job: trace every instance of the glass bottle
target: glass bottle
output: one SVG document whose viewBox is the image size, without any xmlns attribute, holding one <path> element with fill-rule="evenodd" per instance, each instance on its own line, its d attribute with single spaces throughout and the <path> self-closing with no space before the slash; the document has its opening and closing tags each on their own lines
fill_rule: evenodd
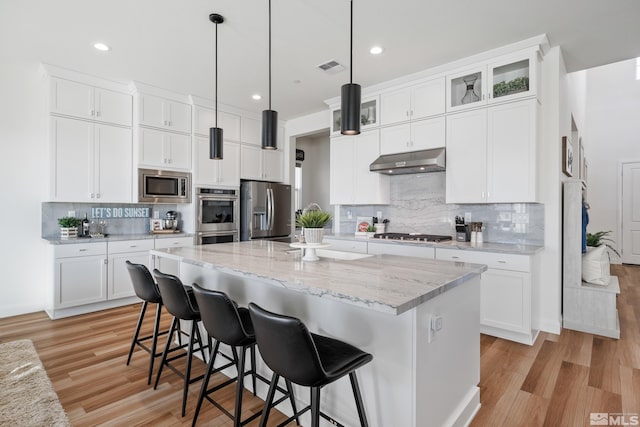
<svg viewBox="0 0 640 427">
<path fill-rule="evenodd" d="M 90 229 L 89 231 L 90 226 L 90 222 L 89 222 L 87 213 L 84 214 L 84 218 L 82 221 L 82 236 L 87 237 L 90 235 Z"/>
<path fill-rule="evenodd" d="M 466 104 L 476 102 L 480 99 L 478 95 L 474 92 L 475 83 L 478 77 L 475 75 L 469 75 L 471 76 L 466 76 L 462 79 L 466 85 L 466 92 L 461 100 L 461 104 Z"/>
</svg>

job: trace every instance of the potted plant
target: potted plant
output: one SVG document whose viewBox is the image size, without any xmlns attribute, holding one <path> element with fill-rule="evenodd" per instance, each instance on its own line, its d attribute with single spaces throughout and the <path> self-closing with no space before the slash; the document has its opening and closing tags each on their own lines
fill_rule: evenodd
<svg viewBox="0 0 640 427">
<path fill-rule="evenodd" d="M 308 244 L 322 244 L 324 228 L 331 218 L 332 217 L 330 213 L 320 210 L 306 210 L 300 215 L 299 215 L 296 221 L 296 225 L 302 227 L 302 232 L 305 238 L 305 242 Z"/>
<path fill-rule="evenodd" d="M 620 253 L 612 246 L 608 242 L 615 243 L 613 240 L 607 237 L 612 231 L 601 231 L 594 233 L 587 233 L 586 238 L 586 246 L 597 247 L 603 245 L 613 252 L 620 258 Z"/>
<path fill-rule="evenodd" d="M 80 219 L 72 217 L 63 217 L 58 219 L 58 223 L 60 227 L 61 240 L 62 239 L 76 238 L 78 234 L 78 227 L 82 222 Z"/>
<path fill-rule="evenodd" d="M 368 238 L 373 237 L 376 233 L 376 228 L 375 224 L 371 224 L 373 225 L 369 225 L 366 230 L 366 235 Z"/>
</svg>

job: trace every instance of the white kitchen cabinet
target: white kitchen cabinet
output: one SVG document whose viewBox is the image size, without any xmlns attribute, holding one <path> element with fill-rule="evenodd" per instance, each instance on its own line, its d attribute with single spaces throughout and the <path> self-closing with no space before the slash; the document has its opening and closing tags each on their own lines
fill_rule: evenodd
<svg viewBox="0 0 640 427">
<path fill-rule="evenodd" d="M 391 154 L 446 147 L 446 131 L 445 116 L 428 119 L 381 128 L 380 154 Z"/>
<path fill-rule="evenodd" d="M 81 243 L 56 246 L 54 250 L 54 291 L 53 310 L 104 301 L 107 299 L 107 248 L 106 243 Z"/>
<path fill-rule="evenodd" d="M 240 144 L 234 142 L 224 141 L 223 146 L 223 159 L 219 160 L 209 159 L 209 139 L 201 137 L 194 137 L 194 163 L 195 167 L 194 182 L 197 185 L 210 185 L 239 187 L 240 183 Z"/>
<path fill-rule="evenodd" d="M 389 176 L 369 171 L 369 165 L 379 157 L 380 152 L 379 143 L 380 135 L 378 130 L 365 132 L 356 136 L 344 136 L 332 138 L 330 144 L 330 204 L 388 204 L 390 200 L 389 191 Z"/>
<path fill-rule="evenodd" d="M 52 173 L 51 198 L 56 201 L 75 202 L 97 201 L 106 202 L 132 202 L 132 138 L 130 129 L 51 115 Z"/>
<path fill-rule="evenodd" d="M 249 180 L 261 180 L 273 182 L 284 182 L 284 154 L 281 149 L 275 150 L 264 150 L 260 147 L 256 146 L 243 144 L 241 148 L 241 178 Z"/>
<path fill-rule="evenodd" d="M 430 247 L 421 246 L 414 244 L 403 244 L 383 243 L 379 243 L 372 241 L 368 241 L 367 254 L 385 254 L 406 256 L 430 259 L 435 259 L 435 247 Z"/>
<path fill-rule="evenodd" d="M 445 110 L 445 78 L 438 78 L 429 81 L 392 92 L 382 94 L 380 99 L 381 121 L 382 126 L 430 117 L 435 115 L 444 114 Z"/>
<path fill-rule="evenodd" d="M 108 278 L 107 299 L 110 300 L 127 297 L 135 296 L 135 292 L 131 280 L 126 264 L 127 260 L 136 264 L 142 264 L 149 268 L 149 250 L 154 249 L 154 244 L 153 239 L 144 239 L 142 240 L 135 240 L 108 242 Z"/>
<path fill-rule="evenodd" d="M 176 132 L 187 133 L 191 133 L 191 105 L 147 94 L 139 94 L 139 124 L 143 126 L 148 126 Z"/>
<path fill-rule="evenodd" d="M 132 95 L 97 87 L 69 80 L 52 77 L 50 83 L 50 113 L 74 117 L 119 125 L 132 126 Z"/>
<path fill-rule="evenodd" d="M 261 122 L 256 119 L 245 117 L 241 117 L 241 141 L 245 143 L 261 146 Z"/>
<path fill-rule="evenodd" d="M 150 128 L 140 127 L 139 132 L 139 146 L 138 166 L 153 167 L 166 169 L 191 170 L 191 137 L 186 135 L 162 131 Z"/>
<path fill-rule="evenodd" d="M 223 135 L 224 139 L 232 141 L 241 141 L 241 124 L 242 118 L 238 115 L 221 111 L 218 111 L 218 124 L 223 130 Z M 208 136 L 208 130 L 207 133 Z"/>
<path fill-rule="evenodd" d="M 171 274 L 179 277 L 180 269 L 180 264 L 177 260 L 166 257 L 156 256 L 152 255 L 149 262 L 151 266 L 150 270 L 157 269 L 166 274 Z M 193 237 L 177 237 L 175 238 L 161 238 L 155 239 L 155 249 L 161 249 L 183 247 L 193 245 L 194 242 Z"/>
<path fill-rule="evenodd" d="M 489 269 L 481 275 L 480 321 L 482 333 L 530 345 L 534 342 L 538 332 L 538 327 L 534 323 L 533 319 L 537 306 L 535 298 L 535 280 L 534 255 L 507 254 L 442 248 L 436 248 L 435 259 L 482 264 L 486 264 Z"/>
<path fill-rule="evenodd" d="M 210 108 L 199 106 L 194 106 L 193 111 L 193 133 L 197 135 L 209 137 L 210 128 L 215 127 L 215 110 Z M 231 141 L 240 141 L 241 125 L 241 120 L 240 116 L 234 114 L 218 111 L 218 127 L 223 128 L 223 139 Z"/>
<path fill-rule="evenodd" d="M 334 239 L 328 236 L 323 238 L 323 243 L 331 245 L 328 249 L 332 250 L 358 253 L 365 254 L 367 253 L 367 241 L 361 241 L 338 239 Z"/>
<path fill-rule="evenodd" d="M 535 98 L 447 115 L 446 131 L 447 135 L 447 160 L 446 203 L 502 203 L 537 202 L 535 181 L 536 173 L 537 103 Z"/>
<path fill-rule="evenodd" d="M 378 115 L 379 107 L 378 109 L 379 97 L 374 97 L 366 98 L 361 101 L 361 132 L 363 132 L 379 126 L 379 120 Z M 331 111 L 331 123 L 330 127 L 332 136 L 337 136 L 341 135 L 341 123 L 342 117 L 340 108 L 336 108 Z"/>
<path fill-rule="evenodd" d="M 538 49 L 528 49 L 523 51 L 496 58 L 494 60 L 461 70 L 453 72 L 446 77 L 447 101 L 447 112 L 455 112 L 463 109 L 474 108 L 497 103 L 507 102 L 523 98 L 536 96 L 538 91 L 539 57 Z M 473 96 L 466 96 L 473 89 Z"/>
</svg>

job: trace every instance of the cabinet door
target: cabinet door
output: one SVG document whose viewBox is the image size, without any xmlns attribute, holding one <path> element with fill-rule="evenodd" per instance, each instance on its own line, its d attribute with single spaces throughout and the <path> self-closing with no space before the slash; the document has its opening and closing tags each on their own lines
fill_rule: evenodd
<svg viewBox="0 0 640 427">
<path fill-rule="evenodd" d="M 446 135 L 445 116 L 430 119 L 411 122 L 411 142 L 410 146 L 412 151 L 422 150 L 445 147 L 446 143 Z"/>
<path fill-rule="evenodd" d="M 53 200 L 71 202 L 90 201 L 93 190 L 93 163 L 94 159 L 93 140 L 94 124 L 85 121 L 51 116 L 52 165 L 53 179 L 52 178 L 51 196 Z"/>
<path fill-rule="evenodd" d="M 368 242 L 368 254 L 387 254 L 433 259 L 435 258 L 435 249 L 432 247 L 425 247 L 406 245 Z"/>
<path fill-rule="evenodd" d="M 240 144 L 232 142 L 224 141 L 223 150 L 223 160 L 219 160 L 219 184 L 227 186 L 239 187 L 240 183 Z M 217 160 L 210 160 L 214 162 Z"/>
<path fill-rule="evenodd" d="M 52 113 L 67 115 L 87 119 L 93 119 L 95 114 L 94 105 L 94 88 L 91 86 L 67 80 L 55 78 L 51 78 L 50 91 L 50 109 Z"/>
<path fill-rule="evenodd" d="M 355 177 L 354 182 L 355 186 L 353 191 L 354 197 L 355 204 L 384 204 L 389 203 L 389 177 L 386 175 L 369 171 L 370 164 L 379 157 L 379 151 L 380 135 L 377 131 L 363 133 L 354 137 L 353 162 L 353 168 Z"/>
<path fill-rule="evenodd" d="M 489 96 L 489 103 L 503 102 L 531 96 L 536 94 L 536 86 L 537 50 L 513 55 L 508 55 L 500 58 L 488 65 L 488 77 L 489 87 L 486 89 Z"/>
<path fill-rule="evenodd" d="M 480 323 L 483 325 L 529 334 L 531 333 L 531 281 L 528 273 L 494 269 L 489 269 L 481 276 L 481 292 Z"/>
<path fill-rule="evenodd" d="M 283 170 L 284 162 L 284 155 L 282 150 L 263 150 L 263 161 L 264 179 L 268 181 L 277 182 L 282 182 L 284 179 L 284 174 Z"/>
<path fill-rule="evenodd" d="M 332 138 L 330 142 L 330 204 L 352 204 L 354 200 L 354 182 L 355 178 L 353 165 L 354 149 L 354 137 L 344 137 Z"/>
<path fill-rule="evenodd" d="M 187 135 L 176 134 L 170 133 L 165 134 L 165 140 L 168 140 L 168 144 L 165 144 L 165 148 L 166 166 L 174 169 L 191 170 L 191 137 Z"/>
<path fill-rule="evenodd" d="M 166 117 L 168 124 L 168 129 L 176 132 L 189 133 L 191 132 L 191 105 L 174 101 L 166 101 L 169 109 L 169 113 Z"/>
<path fill-rule="evenodd" d="M 180 270 L 180 262 L 177 260 L 165 257 L 157 256 L 152 256 L 153 264 L 153 268 L 158 269 L 160 272 L 177 276 L 179 276 Z"/>
<path fill-rule="evenodd" d="M 486 105 L 487 101 L 485 94 L 486 82 L 486 68 L 484 65 L 474 68 L 452 73 L 446 77 L 447 103 L 447 112 L 452 112 Z"/>
<path fill-rule="evenodd" d="M 380 101 L 380 117 L 382 126 L 395 123 L 406 121 L 410 119 L 411 90 L 408 88 L 397 91 L 383 94 L 382 93 Z"/>
<path fill-rule="evenodd" d="M 242 145 L 241 150 L 241 179 L 258 180 L 263 180 L 262 157 L 262 149 L 254 146 Z"/>
<path fill-rule="evenodd" d="M 447 135 L 446 154 L 446 203 L 480 203 L 485 202 L 486 165 L 486 130 L 487 116 L 486 109 L 480 109 L 447 116 L 446 131 Z"/>
<path fill-rule="evenodd" d="M 444 77 L 432 80 L 418 85 L 411 88 L 411 109 L 410 116 L 412 120 L 424 118 L 445 113 L 446 96 L 445 95 L 445 80 Z"/>
<path fill-rule="evenodd" d="M 95 198 L 105 202 L 121 202 L 130 203 L 132 199 L 132 134 L 130 129 L 106 125 L 96 124 L 94 148 L 95 152 L 94 186 Z"/>
<path fill-rule="evenodd" d="M 167 158 L 165 154 L 165 132 L 157 130 L 145 128 L 140 128 L 139 155 L 138 164 L 146 166 L 165 167 Z"/>
<path fill-rule="evenodd" d="M 194 137 L 194 165 L 195 169 L 194 178 L 194 183 L 200 185 L 214 185 L 218 183 L 219 179 L 219 168 L 221 164 L 222 160 L 213 160 L 209 158 L 209 142 L 208 138 L 200 137 Z M 227 148 L 226 143 L 223 149 L 223 156 L 226 161 L 227 155 Z"/>
<path fill-rule="evenodd" d="M 535 172 L 536 168 L 536 113 L 537 103 L 535 99 L 522 101 L 488 107 L 487 172 L 487 201 L 495 203 L 536 202 Z"/>
<path fill-rule="evenodd" d="M 218 113 L 218 123 L 219 127 L 223 128 L 224 135 L 223 136 L 225 140 L 236 141 L 241 141 L 241 117 L 237 115 L 220 111 Z"/>
<path fill-rule="evenodd" d="M 107 299 L 110 300 L 134 296 L 136 295 L 127 269 L 126 262 L 128 260 L 133 263 L 140 264 L 144 264 L 148 268 L 150 267 L 148 250 L 143 252 L 121 253 L 109 256 L 108 292 Z"/>
<path fill-rule="evenodd" d="M 156 238 L 154 244 L 155 249 L 160 249 L 182 247 L 193 245 L 194 241 L 193 237 L 174 237 L 172 238 Z"/>
<path fill-rule="evenodd" d="M 127 126 L 132 126 L 132 96 L 130 95 L 103 89 L 95 88 L 95 119 L 99 121 L 104 122 Z"/>
<path fill-rule="evenodd" d="M 412 151 L 411 143 L 410 124 L 408 123 L 382 128 L 380 132 L 380 154 L 391 154 Z"/>
<path fill-rule="evenodd" d="M 209 129 L 215 126 L 215 110 L 199 106 L 195 106 L 193 112 L 194 118 L 194 133 L 200 135 L 205 136 L 209 136 Z M 226 137 L 226 133 L 225 131 L 224 137 Z"/>
<path fill-rule="evenodd" d="M 249 143 L 255 145 L 261 145 L 261 121 L 251 118 L 243 117 L 241 119 L 241 138 L 242 142 Z"/>
<path fill-rule="evenodd" d="M 55 264 L 55 297 L 54 308 L 62 308 L 98 302 L 106 300 L 107 282 L 107 268 L 105 256 L 87 256 L 85 257 L 80 257 L 56 259 Z"/>
<path fill-rule="evenodd" d="M 139 106 L 140 124 L 143 125 L 163 128 L 167 127 L 167 121 L 166 117 L 169 115 L 169 111 L 164 111 L 169 108 L 164 99 L 149 95 L 141 94 L 139 100 Z"/>
</svg>

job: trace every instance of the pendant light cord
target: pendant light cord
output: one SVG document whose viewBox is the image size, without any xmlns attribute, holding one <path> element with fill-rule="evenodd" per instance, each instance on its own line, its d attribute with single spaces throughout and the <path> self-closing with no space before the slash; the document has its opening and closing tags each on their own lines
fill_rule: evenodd
<svg viewBox="0 0 640 427">
<path fill-rule="evenodd" d="M 215 28 L 215 127 L 218 128 L 218 99 L 218 27 L 218 23 L 216 23 Z"/>
<path fill-rule="evenodd" d="M 268 75 L 269 81 L 269 110 L 271 110 L 271 67 L 272 69 L 271 60 L 271 0 L 269 0 L 268 6 L 269 8 L 268 12 L 269 18 L 269 47 L 268 51 L 269 59 L 269 77 Z"/>
<path fill-rule="evenodd" d="M 353 81 L 353 0 L 351 0 L 350 3 L 350 82 L 352 85 Z"/>
</svg>

